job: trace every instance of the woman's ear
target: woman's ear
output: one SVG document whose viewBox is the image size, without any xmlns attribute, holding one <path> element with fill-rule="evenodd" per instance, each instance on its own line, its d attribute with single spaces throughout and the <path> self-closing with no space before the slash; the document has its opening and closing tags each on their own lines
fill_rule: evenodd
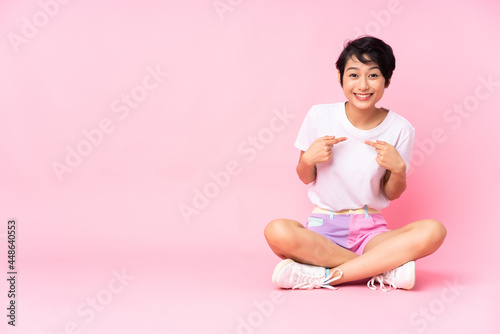
<svg viewBox="0 0 500 334">
<path fill-rule="evenodd" d="M 388 88 L 390 84 L 391 80 L 391 79 L 387 80 L 386 81 L 385 88 Z"/>
<path fill-rule="evenodd" d="M 342 84 L 341 78 L 341 74 L 339 70 L 338 72 L 338 76 L 339 84 L 342 86 L 340 87 L 344 86 Z"/>
</svg>

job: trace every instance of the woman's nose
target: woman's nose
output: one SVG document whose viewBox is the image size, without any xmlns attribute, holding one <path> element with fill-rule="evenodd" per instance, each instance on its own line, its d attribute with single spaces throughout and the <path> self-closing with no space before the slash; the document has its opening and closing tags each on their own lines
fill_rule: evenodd
<svg viewBox="0 0 500 334">
<path fill-rule="evenodd" d="M 361 90 L 368 90 L 369 88 L 369 83 L 367 79 L 366 78 L 362 78 L 358 81 L 359 85 L 358 83 L 358 88 Z"/>
</svg>

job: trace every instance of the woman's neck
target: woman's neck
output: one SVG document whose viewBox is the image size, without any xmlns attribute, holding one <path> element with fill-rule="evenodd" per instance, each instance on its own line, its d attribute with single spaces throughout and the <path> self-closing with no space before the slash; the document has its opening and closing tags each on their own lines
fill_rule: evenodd
<svg viewBox="0 0 500 334">
<path fill-rule="evenodd" d="M 373 107 L 373 110 L 361 110 L 354 107 L 347 101 L 345 105 L 346 116 L 353 126 L 362 130 L 369 130 L 374 128 L 383 122 L 386 116 L 388 111 L 386 109 Z"/>
</svg>

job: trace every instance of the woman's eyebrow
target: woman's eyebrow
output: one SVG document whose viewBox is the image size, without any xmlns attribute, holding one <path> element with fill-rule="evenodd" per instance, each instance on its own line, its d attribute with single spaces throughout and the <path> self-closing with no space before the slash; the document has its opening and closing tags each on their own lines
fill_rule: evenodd
<svg viewBox="0 0 500 334">
<path fill-rule="evenodd" d="M 359 68 L 355 67 L 350 67 L 346 69 L 346 71 L 353 70 L 359 70 Z M 378 69 L 380 70 L 380 67 L 378 66 L 372 66 L 374 67 L 370 67 L 369 70 Z"/>
</svg>

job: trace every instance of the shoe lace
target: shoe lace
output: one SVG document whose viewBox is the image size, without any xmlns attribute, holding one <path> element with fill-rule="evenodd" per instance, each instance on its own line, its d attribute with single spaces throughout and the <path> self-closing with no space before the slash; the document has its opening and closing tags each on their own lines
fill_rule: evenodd
<svg viewBox="0 0 500 334">
<path fill-rule="evenodd" d="M 375 290 L 377 289 L 375 281 L 380 284 L 380 289 L 385 292 L 390 291 L 393 287 L 393 289 L 397 289 L 395 282 L 396 282 L 395 274 L 395 270 L 390 270 L 390 271 L 374 276 L 368 281 L 367 285 L 370 289 Z M 385 284 L 387 284 L 387 288 L 386 286 Z"/>
<path fill-rule="evenodd" d="M 343 274 L 340 269 L 335 269 L 330 273 L 328 277 L 315 275 L 305 272 L 300 273 L 297 281 L 299 282 L 291 289 L 303 289 L 324 288 L 334 290 L 339 289 L 328 284 L 341 278 Z M 334 278 L 333 277 L 336 272 L 340 272 L 340 275 Z"/>
</svg>

